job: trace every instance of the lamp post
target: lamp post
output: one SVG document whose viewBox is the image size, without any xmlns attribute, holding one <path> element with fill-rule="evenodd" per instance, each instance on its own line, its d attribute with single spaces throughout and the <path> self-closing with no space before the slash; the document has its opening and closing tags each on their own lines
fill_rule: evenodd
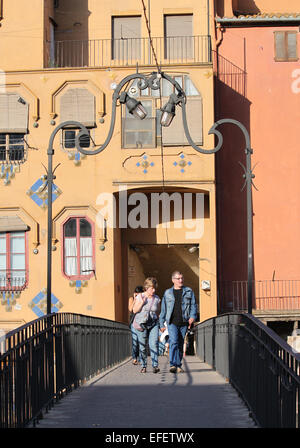
<svg viewBox="0 0 300 448">
<path fill-rule="evenodd" d="M 51 314 L 51 304 L 52 286 L 51 282 L 52 268 L 52 196 L 53 180 L 55 179 L 53 167 L 53 158 L 54 152 L 53 145 L 55 137 L 60 130 L 70 126 L 80 129 L 75 138 L 75 145 L 78 151 L 85 155 L 96 155 L 103 151 L 108 145 L 113 135 L 115 123 L 117 103 L 125 104 L 129 112 L 137 118 L 142 119 L 146 117 L 147 113 L 141 102 L 130 96 L 123 88 L 125 86 L 134 79 L 139 79 L 138 84 L 139 89 L 143 90 L 147 88 L 155 90 L 160 89 L 160 82 L 162 78 L 173 84 L 175 92 L 170 95 L 168 102 L 162 108 L 161 125 L 165 127 L 170 125 L 176 113 L 176 106 L 182 107 L 182 117 L 185 134 L 190 146 L 202 154 L 213 154 L 221 149 L 223 142 L 223 136 L 217 128 L 221 125 L 227 123 L 237 125 L 244 135 L 246 146 L 245 150 L 246 154 L 246 167 L 243 166 L 245 182 L 247 186 L 247 223 L 248 245 L 248 313 L 252 314 L 252 290 L 253 270 L 252 249 L 253 245 L 252 238 L 252 179 L 254 176 L 251 169 L 251 156 L 252 152 L 249 135 L 243 124 L 238 121 L 231 119 L 222 119 L 216 122 L 209 131 L 209 134 L 215 134 L 218 138 L 217 146 L 212 149 L 206 150 L 196 145 L 191 137 L 188 126 L 186 112 L 186 95 L 182 88 L 173 78 L 162 72 L 154 72 L 147 76 L 141 73 L 137 73 L 127 76 L 119 83 L 114 91 L 112 98 L 112 111 L 110 127 L 107 137 L 103 144 L 95 150 L 88 150 L 80 146 L 80 138 L 85 135 L 89 135 L 86 127 L 81 123 L 74 121 L 67 121 L 62 123 L 55 128 L 51 134 L 47 153 L 48 157 L 48 169 L 46 183 L 48 187 L 48 232 L 47 267 L 47 314 Z"/>
</svg>

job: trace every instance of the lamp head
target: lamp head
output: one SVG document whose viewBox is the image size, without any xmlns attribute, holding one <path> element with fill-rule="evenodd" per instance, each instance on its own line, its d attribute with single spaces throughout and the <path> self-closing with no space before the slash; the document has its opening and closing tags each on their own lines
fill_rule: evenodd
<svg viewBox="0 0 300 448">
<path fill-rule="evenodd" d="M 140 101 L 139 101 L 134 98 L 130 97 L 127 93 L 128 92 L 122 92 L 119 98 L 120 103 L 125 103 L 129 113 L 142 120 L 143 119 L 147 116 L 147 112 Z"/>
<path fill-rule="evenodd" d="M 168 102 L 163 106 L 161 110 L 162 112 L 161 119 L 160 121 L 162 126 L 167 127 L 170 125 L 175 115 L 176 104 L 177 104 L 182 100 L 181 96 L 178 95 L 174 93 L 172 93 L 169 98 Z"/>
</svg>

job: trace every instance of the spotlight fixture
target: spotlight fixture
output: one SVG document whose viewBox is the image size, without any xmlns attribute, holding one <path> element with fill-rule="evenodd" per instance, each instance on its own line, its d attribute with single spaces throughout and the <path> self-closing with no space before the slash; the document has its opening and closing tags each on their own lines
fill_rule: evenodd
<svg viewBox="0 0 300 448">
<path fill-rule="evenodd" d="M 169 98 L 168 102 L 163 106 L 161 110 L 162 112 L 161 121 L 160 121 L 162 126 L 167 127 L 170 125 L 175 115 L 175 106 L 183 100 L 182 96 L 172 93 Z"/>
<path fill-rule="evenodd" d="M 199 248 L 199 246 L 193 246 L 191 247 L 187 250 L 191 253 L 192 253 L 196 252 Z"/>
<path fill-rule="evenodd" d="M 18 97 L 18 102 L 24 105 L 26 105 L 26 101 L 21 97 Z"/>
<path fill-rule="evenodd" d="M 119 99 L 120 103 L 124 104 L 125 103 L 129 113 L 135 116 L 135 118 L 143 119 L 147 116 L 147 112 L 143 106 L 141 102 L 131 97 L 126 93 L 128 92 L 122 92 Z"/>
</svg>

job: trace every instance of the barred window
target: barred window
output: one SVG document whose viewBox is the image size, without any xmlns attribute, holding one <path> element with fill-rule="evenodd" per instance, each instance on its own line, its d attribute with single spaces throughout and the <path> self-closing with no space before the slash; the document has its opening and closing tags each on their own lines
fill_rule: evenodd
<svg viewBox="0 0 300 448">
<path fill-rule="evenodd" d="M 25 162 L 25 142 L 24 138 L 25 134 L 21 133 L 0 133 L 0 161 L 15 162 Z"/>
</svg>

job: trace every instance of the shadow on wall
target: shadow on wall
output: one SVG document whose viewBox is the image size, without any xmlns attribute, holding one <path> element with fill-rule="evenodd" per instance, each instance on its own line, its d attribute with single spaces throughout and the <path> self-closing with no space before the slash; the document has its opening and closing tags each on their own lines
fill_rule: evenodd
<svg viewBox="0 0 300 448">
<path fill-rule="evenodd" d="M 54 9 L 54 19 L 56 24 L 55 31 L 55 62 L 58 67 L 62 67 L 66 66 L 73 67 L 88 66 L 89 48 L 88 35 L 89 37 L 88 22 L 90 12 L 88 8 L 88 0 L 60 0 L 58 3 L 58 7 Z"/>
<path fill-rule="evenodd" d="M 247 280 L 247 203 L 246 188 L 243 169 L 241 165 L 246 166 L 245 141 L 243 133 L 235 125 L 225 124 L 219 127 L 223 135 L 223 146 L 216 156 L 216 177 L 217 217 L 218 281 L 231 280 Z M 215 98 L 217 98 L 216 111 L 216 119 L 231 118 L 240 121 L 249 132 L 250 126 L 250 110 L 251 102 L 242 94 L 220 80 L 216 78 L 215 83 Z"/>
</svg>

